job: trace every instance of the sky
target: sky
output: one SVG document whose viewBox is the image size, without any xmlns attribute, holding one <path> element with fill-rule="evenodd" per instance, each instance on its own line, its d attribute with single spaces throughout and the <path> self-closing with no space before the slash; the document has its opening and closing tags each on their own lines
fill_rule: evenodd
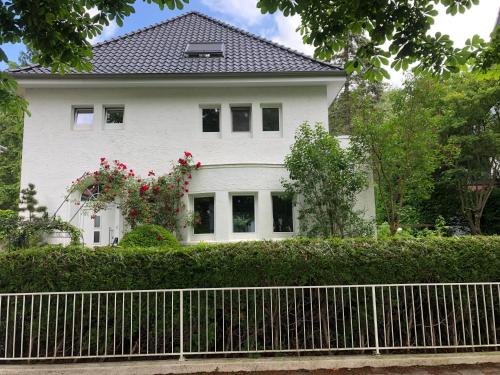
<svg viewBox="0 0 500 375">
<path fill-rule="evenodd" d="M 191 0 L 181 11 L 177 10 L 172 11 L 166 8 L 162 11 L 155 4 L 148 4 L 139 0 L 135 4 L 136 13 L 125 19 L 123 27 L 118 27 L 115 22 L 105 28 L 102 34 L 91 42 L 98 42 L 119 36 L 135 30 L 164 20 L 186 12 L 195 10 L 234 25 L 288 47 L 309 55 L 313 54 L 314 48 L 303 43 L 300 33 L 296 30 L 300 23 L 300 17 L 285 17 L 280 13 L 262 15 L 256 5 L 257 0 Z M 477 33 L 486 40 L 493 29 L 498 15 L 500 4 L 499 0 L 480 0 L 479 5 L 473 7 L 465 13 L 454 16 L 446 15 L 441 7 L 430 34 L 439 31 L 444 34 L 448 34 L 458 47 L 463 46 L 467 38 Z M 10 60 L 16 61 L 20 53 L 25 47 L 21 44 L 2 46 Z M 390 83 L 395 86 L 399 86 L 403 78 L 403 73 L 390 70 L 391 76 Z M 0 69 L 4 69 L 6 65 L 0 65 Z"/>
</svg>

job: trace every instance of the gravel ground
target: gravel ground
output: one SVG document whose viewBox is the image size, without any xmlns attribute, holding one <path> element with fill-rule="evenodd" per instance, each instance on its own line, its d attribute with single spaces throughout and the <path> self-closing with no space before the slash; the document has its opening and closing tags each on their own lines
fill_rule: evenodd
<svg viewBox="0 0 500 375">
<path fill-rule="evenodd" d="M 293 372 L 287 371 L 257 372 L 217 373 L 217 375 L 302 375 L 404 375 L 479 375 L 500 375 L 500 364 L 479 364 L 477 365 L 458 365 L 430 367 L 425 366 L 407 367 L 375 368 L 368 368 L 328 370 L 306 371 L 295 371 Z M 200 373 L 197 375 L 208 375 L 208 373 Z"/>
</svg>

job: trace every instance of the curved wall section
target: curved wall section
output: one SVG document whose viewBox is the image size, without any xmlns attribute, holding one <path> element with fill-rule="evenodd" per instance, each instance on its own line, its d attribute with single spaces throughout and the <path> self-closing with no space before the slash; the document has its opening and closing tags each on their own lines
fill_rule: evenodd
<svg viewBox="0 0 500 375">
<path fill-rule="evenodd" d="M 290 237 L 294 233 L 273 231 L 273 214 L 272 195 L 283 191 L 280 181 L 288 176 L 286 171 L 281 164 L 219 164 L 205 166 L 193 175 L 193 179 L 189 186 L 189 192 L 185 202 L 190 212 L 194 212 L 194 202 L 196 197 L 213 197 L 214 207 L 214 233 L 195 234 L 193 228 L 185 228 L 183 235 L 183 240 L 188 243 L 203 241 L 211 241 L 222 242 L 243 240 L 276 239 Z M 248 232 L 242 232 L 234 231 L 233 214 L 233 196 L 254 197 L 255 222 Z M 294 229 L 297 229 L 296 216 L 294 211 Z"/>
</svg>

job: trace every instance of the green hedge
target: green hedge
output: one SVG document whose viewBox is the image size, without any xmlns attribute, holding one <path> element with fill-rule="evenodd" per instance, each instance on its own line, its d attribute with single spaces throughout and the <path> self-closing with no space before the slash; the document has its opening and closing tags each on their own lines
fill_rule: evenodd
<svg viewBox="0 0 500 375">
<path fill-rule="evenodd" d="M 0 254 L 0 292 L 7 292 L 141 289 L 240 286 L 361 284 L 387 283 L 500 281 L 500 236 L 488 237 L 435 238 L 387 240 L 323 240 L 297 239 L 278 242 L 263 241 L 213 245 L 204 244 L 196 246 L 170 250 L 151 248 L 122 249 L 118 248 L 104 248 L 92 250 L 75 247 L 51 247 L 23 250 Z"/>
</svg>

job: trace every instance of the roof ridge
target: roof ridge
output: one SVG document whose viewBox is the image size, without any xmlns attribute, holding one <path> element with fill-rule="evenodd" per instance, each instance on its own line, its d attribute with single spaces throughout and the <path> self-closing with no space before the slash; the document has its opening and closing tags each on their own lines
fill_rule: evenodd
<svg viewBox="0 0 500 375">
<path fill-rule="evenodd" d="M 255 34 L 247 31 L 231 24 L 227 22 L 220 20 L 197 11 L 191 11 L 185 15 L 191 14 L 195 14 L 204 18 L 212 22 L 216 23 L 232 30 L 251 37 L 255 39 L 266 43 L 274 46 L 303 58 L 305 58 L 311 61 L 341 70 L 343 70 L 337 66 L 324 61 L 322 61 L 293 49 Z"/>
</svg>

